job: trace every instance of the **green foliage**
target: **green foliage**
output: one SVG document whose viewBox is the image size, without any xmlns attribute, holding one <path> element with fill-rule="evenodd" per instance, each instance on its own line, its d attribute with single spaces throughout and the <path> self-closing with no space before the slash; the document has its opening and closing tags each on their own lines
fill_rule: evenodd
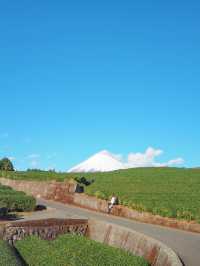
<svg viewBox="0 0 200 266">
<path fill-rule="evenodd" d="M 83 176 L 81 177 L 75 177 L 74 180 L 80 184 L 87 186 L 91 185 L 94 181 L 95 180 L 88 180 L 84 177 Z"/>
<path fill-rule="evenodd" d="M 108 197 L 106 197 L 106 196 L 103 192 L 99 191 L 96 191 L 94 194 L 94 196 L 100 199 L 108 199 Z"/>
<path fill-rule="evenodd" d="M 2 158 L 4 159 L 0 160 L 0 170 L 3 171 L 14 171 L 14 167 L 10 159 L 6 158 Z"/>
<path fill-rule="evenodd" d="M 0 241 L 0 266 L 20 266 L 21 264 L 18 260 L 13 251 L 11 247 L 5 242 L 1 240 Z"/>
<path fill-rule="evenodd" d="M 3 177 L 18 180 L 25 180 L 44 181 L 49 181 L 53 180 L 60 181 L 64 181 L 65 179 L 69 179 L 73 176 L 68 175 L 70 174 L 62 173 L 57 173 L 53 171 L 44 171 L 36 169 L 36 170 L 29 169 L 26 171 L 18 171 L 12 172 L 0 171 L 0 177 Z M 74 175 L 73 177 L 75 177 Z"/>
<path fill-rule="evenodd" d="M 6 186 L 0 185 L 0 216 L 3 216 L 7 214 L 7 211 L 33 211 L 36 205 L 36 199 L 31 196 L 26 195 L 24 192 L 16 191 L 11 188 Z"/>
<path fill-rule="evenodd" d="M 53 241 L 49 241 L 42 240 L 36 237 L 28 237 L 21 241 L 16 242 L 16 246 L 19 252 L 23 257 L 28 265 L 31 266 L 45 265 L 52 266 L 58 265 L 61 266 L 104 266 L 114 266 L 118 265 L 129 266 L 147 266 L 148 264 L 143 258 L 134 256 L 127 252 L 117 248 L 110 247 L 106 245 L 102 244 L 96 242 L 80 236 L 67 234 L 59 237 Z"/>
<path fill-rule="evenodd" d="M 168 168 L 143 168 L 129 169 L 103 173 L 62 173 L 39 171 L 17 172 L 0 172 L 0 176 L 7 177 L 14 179 L 35 180 L 53 180 L 62 181 L 73 178 L 78 180 L 83 176 L 88 180 L 94 179 L 94 183 L 85 187 L 85 192 L 89 195 L 97 196 L 99 198 L 108 199 L 113 193 L 117 195 L 121 204 L 140 211 L 146 211 L 166 217 L 175 217 L 179 219 L 183 219 L 200 221 L 200 169 Z"/>
<path fill-rule="evenodd" d="M 6 204 L 6 208 L 8 208 L 8 211 L 30 211 L 34 210 L 36 203 L 35 199 L 34 198 L 30 196 L 14 195 L 8 195 L 4 194 L 6 195 L 0 195 L 0 205 L 5 204 Z"/>
<path fill-rule="evenodd" d="M 108 195 L 115 194 L 119 197 L 120 204 L 142 212 L 146 211 L 160 216 L 182 219 L 189 221 L 193 220 L 200 221 L 200 169 L 161 168 L 138 168 L 136 169 L 130 169 L 117 171 L 106 173 L 96 173 L 84 175 L 88 177 L 88 178 L 95 175 L 95 182 L 90 186 L 86 187 L 85 191 L 87 194 L 96 196 L 103 199 Z"/>
</svg>

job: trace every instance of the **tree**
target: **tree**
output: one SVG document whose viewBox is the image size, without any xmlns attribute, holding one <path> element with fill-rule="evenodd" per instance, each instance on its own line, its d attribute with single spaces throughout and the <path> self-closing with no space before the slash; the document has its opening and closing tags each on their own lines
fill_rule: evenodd
<svg viewBox="0 0 200 266">
<path fill-rule="evenodd" d="M 2 158 L 4 159 L 0 160 L 0 170 L 5 171 L 14 171 L 14 167 L 10 159 L 6 158 Z"/>
</svg>

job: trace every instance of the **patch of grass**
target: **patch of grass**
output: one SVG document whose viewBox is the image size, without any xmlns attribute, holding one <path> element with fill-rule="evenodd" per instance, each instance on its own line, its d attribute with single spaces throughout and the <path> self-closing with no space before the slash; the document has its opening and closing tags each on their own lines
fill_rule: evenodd
<svg viewBox="0 0 200 266">
<path fill-rule="evenodd" d="M 0 241 L 0 266 L 20 266 L 21 264 L 18 260 L 11 248 L 7 243 L 1 240 Z"/>
<path fill-rule="evenodd" d="M 44 265 L 53 266 L 57 265 L 62 266 L 105 266 L 115 266 L 119 265 L 128 266 L 147 266 L 148 264 L 143 258 L 135 256 L 125 251 L 102 244 L 96 242 L 80 236 L 67 234 L 59 237 L 53 241 L 49 241 L 42 240 L 34 236 L 26 238 L 24 240 L 16 242 L 16 246 L 18 250 L 29 266 L 33 266 Z"/>
</svg>

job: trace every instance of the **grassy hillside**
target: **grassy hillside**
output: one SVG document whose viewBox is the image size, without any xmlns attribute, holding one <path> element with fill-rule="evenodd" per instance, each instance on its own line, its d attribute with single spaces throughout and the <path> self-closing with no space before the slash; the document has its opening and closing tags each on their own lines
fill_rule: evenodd
<svg viewBox="0 0 200 266">
<path fill-rule="evenodd" d="M 120 249 L 111 247 L 106 245 L 95 242 L 84 237 L 73 235 L 68 234 L 59 237 L 53 241 L 46 241 L 36 237 L 29 237 L 21 241 L 16 242 L 16 246 L 19 252 L 29 266 L 35 266 L 44 265 L 53 266 L 57 265 L 62 266 L 100 266 L 113 266 L 117 265 L 130 266 L 147 266 L 148 264 L 143 258 L 135 256 L 127 252 Z"/>
<path fill-rule="evenodd" d="M 160 214 L 161 216 L 174 217 L 181 219 L 194 220 L 200 221 L 200 169 L 188 169 L 166 168 L 139 168 L 137 169 L 131 169 L 107 173 L 97 174 L 95 181 L 92 185 L 86 188 L 86 192 L 91 195 L 96 195 L 102 198 L 108 198 L 113 193 L 119 196 L 120 201 L 122 204 L 137 210 L 150 212 L 154 214 Z"/>
<path fill-rule="evenodd" d="M 19 179 L 48 180 L 56 179 L 62 181 L 66 179 L 83 176 L 89 179 L 94 178 L 95 182 L 91 185 L 85 188 L 87 193 L 90 195 L 95 195 L 101 198 L 107 199 L 114 193 L 119 197 L 120 203 L 131 208 L 143 211 L 148 211 L 154 214 L 160 214 L 161 216 L 174 217 L 181 219 L 194 220 L 200 221 L 200 169 L 160 168 L 137 168 L 117 171 L 106 173 L 71 174 L 63 173 L 39 172 L 15 172 L 7 174 L 11 178 Z M 0 174 L 5 176 L 5 172 Z"/>
</svg>

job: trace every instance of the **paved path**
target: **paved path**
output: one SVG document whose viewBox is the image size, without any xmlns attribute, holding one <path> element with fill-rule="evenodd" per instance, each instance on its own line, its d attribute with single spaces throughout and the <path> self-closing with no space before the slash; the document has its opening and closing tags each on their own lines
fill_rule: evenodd
<svg viewBox="0 0 200 266">
<path fill-rule="evenodd" d="M 147 224 L 123 218 L 96 212 L 92 211 L 66 204 L 40 199 L 37 203 L 45 205 L 49 208 L 48 211 L 40 212 L 35 213 L 33 217 L 29 217 L 29 219 L 33 218 L 37 219 L 54 217 L 61 218 L 93 218 L 112 223 L 132 229 L 150 236 L 161 241 L 170 247 L 179 255 L 185 266 L 200 266 L 200 234 L 183 231 L 164 227 L 155 225 Z"/>
</svg>

